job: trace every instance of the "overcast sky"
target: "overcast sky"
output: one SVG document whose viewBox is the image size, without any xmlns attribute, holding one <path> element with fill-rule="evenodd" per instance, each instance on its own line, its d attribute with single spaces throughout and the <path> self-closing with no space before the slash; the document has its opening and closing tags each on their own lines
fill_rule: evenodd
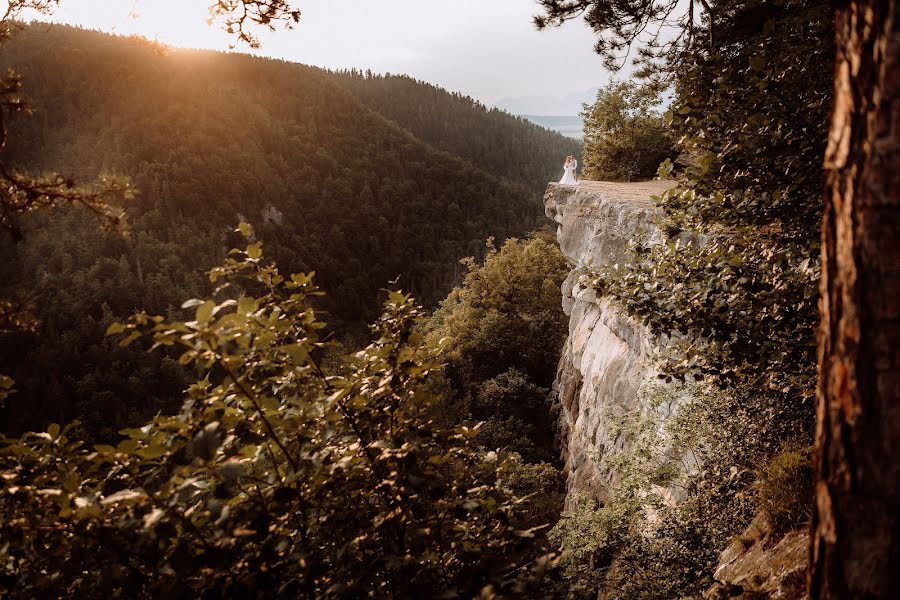
<svg viewBox="0 0 900 600">
<path fill-rule="evenodd" d="M 581 102 L 591 99 L 592 91 L 610 78 L 592 49 L 594 35 L 580 22 L 572 22 L 561 29 L 537 32 L 530 21 L 539 8 L 533 0 L 295 0 L 303 13 L 301 22 L 293 31 L 261 34 L 262 54 L 328 68 L 369 68 L 377 72 L 405 73 L 519 113 L 544 114 L 576 114 Z M 227 49 L 230 39 L 214 25 L 207 25 L 209 0 L 63 0 L 52 19 L 123 34 L 136 33 L 171 45 L 221 49 Z"/>
</svg>

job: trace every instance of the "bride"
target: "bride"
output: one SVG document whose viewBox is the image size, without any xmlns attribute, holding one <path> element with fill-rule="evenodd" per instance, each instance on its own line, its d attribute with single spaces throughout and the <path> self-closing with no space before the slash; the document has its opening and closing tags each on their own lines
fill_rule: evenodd
<svg viewBox="0 0 900 600">
<path fill-rule="evenodd" d="M 575 174 L 577 166 L 577 161 L 574 156 L 568 155 L 564 164 L 564 175 L 558 183 L 568 185 L 577 185 L 578 183 Z"/>
</svg>

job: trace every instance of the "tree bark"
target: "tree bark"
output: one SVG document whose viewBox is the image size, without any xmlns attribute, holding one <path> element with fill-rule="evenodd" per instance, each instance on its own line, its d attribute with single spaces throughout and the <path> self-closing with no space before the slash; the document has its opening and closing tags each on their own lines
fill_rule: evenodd
<svg viewBox="0 0 900 600">
<path fill-rule="evenodd" d="M 897 0 L 837 0 L 836 5 L 837 51 L 831 129 L 825 163 L 826 183 L 822 237 L 821 322 L 818 357 L 819 365 L 815 459 L 815 496 L 811 529 L 809 589 L 811 599 L 900 598 L 900 198 L 900 32 L 897 25 Z"/>
</svg>

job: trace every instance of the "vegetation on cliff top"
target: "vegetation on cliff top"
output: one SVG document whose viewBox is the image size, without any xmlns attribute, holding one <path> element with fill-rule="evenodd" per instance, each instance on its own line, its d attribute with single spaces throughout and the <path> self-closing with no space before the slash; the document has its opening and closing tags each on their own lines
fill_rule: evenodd
<svg viewBox="0 0 900 600">
<path fill-rule="evenodd" d="M 632 81 L 622 82 L 612 82 L 599 90 L 593 104 L 585 106 L 582 115 L 584 122 L 583 178 L 596 180 L 631 181 L 652 179 L 657 173 L 660 163 L 673 157 L 676 151 L 674 137 L 661 112 L 657 108 L 660 103 L 659 92 L 656 87 L 639 85 Z"/>
</svg>

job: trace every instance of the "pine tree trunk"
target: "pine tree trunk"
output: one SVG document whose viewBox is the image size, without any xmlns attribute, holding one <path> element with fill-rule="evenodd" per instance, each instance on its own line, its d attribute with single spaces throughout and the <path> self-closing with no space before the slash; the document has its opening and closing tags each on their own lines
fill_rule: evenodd
<svg viewBox="0 0 900 600">
<path fill-rule="evenodd" d="M 897 598 L 900 593 L 900 198 L 900 29 L 897 25 L 897 0 L 837 0 L 836 5 L 837 49 L 833 112 L 826 161 L 826 183 L 823 232 L 819 366 L 815 460 L 815 488 L 810 551 L 810 595 L 812 599 Z"/>
</svg>

